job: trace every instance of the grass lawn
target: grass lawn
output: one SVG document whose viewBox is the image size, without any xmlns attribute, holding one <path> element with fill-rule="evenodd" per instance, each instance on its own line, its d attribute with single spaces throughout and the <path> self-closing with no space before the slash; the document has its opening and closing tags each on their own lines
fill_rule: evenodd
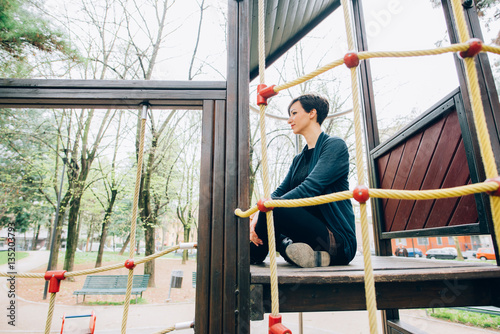
<svg viewBox="0 0 500 334">
<path fill-rule="evenodd" d="M 95 263 L 97 256 L 97 252 L 75 252 L 75 265 L 91 263 Z M 128 258 L 128 253 L 124 253 L 121 257 L 117 252 L 104 252 L 102 262 L 124 263 Z M 65 252 L 60 250 L 58 262 L 62 261 L 61 263 L 65 262 L 64 261 Z M 135 255 L 134 258 L 140 258 L 145 257 L 142 255 Z"/>
<path fill-rule="evenodd" d="M 440 308 L 436 309 L 428 309 L 427 314 L 433 317 L 454 322 L 482 328 L 500 329 L 500 316 L 465 311 L 446 308 Z"/>
<path fill-rule="evenodd" d="M 7 251 L 1 251 L 0 254 L 0 265 L 6 264 L 8 261 L 8 256 L 9 252 Z M 16 251 L 15 254 L 16 260 L 19 260 L 28 256 L 28 253 L 26 252 Z"/>
<path fill-rule="evenodd" d="M 75 252 L 75 265 L 93 263 L 95 263 L 97 256 L 97 252 Z M 123 263 L 129 258 L 127 251 L 121 256 L 119 255 L 117 250 L 117 252 L 104 252 L 102 262 Z M 178 251 L 177 253 L 172 252 L 162 256 L 162 258 L 181 259 L 182 257 L 182 252 Z M 59 260 L 62 264 L 64 261 L 65 252 L 63 251 L 59 253 Z M 134 258 L 138 259 L 144 257 L 144 253 L 140 255 L 134 255 Z M 191 260 L 194 255 L 190 255 Z"/>
<path fill-rule="evenodd" d="M 97 256 L 97 252 L 75 252 L 75 264 L 78 265 L 78 264 L 95 263 Z M 118 255 L 118 252 L 104 252 L 102 262 L 123 263 L 128 259 L 128 252 L 125 252 L 122 256 Z M 0 251 L 0 265 L 6 264 L 8 261 L 8 251 Z M 183 253 L 179 252 L 177 253 L 170 253 L 163 256 L 162 258 L 175 258 L 180 259 Z M 28 256 L 29 252 L 15 251 L 17 261 Z M 59 254 L 59 259 L 60 263 L 64 262 L 65 251 L 61 251 Z M 143 258 L 144 254 L 139 255 L 135 255 L 134 258 Z M 192 258 L 192 255 L 189 257 Z"/>
<path fill-rule="evenodd" d="M 119 302 L 103 301 L 97 301 L 93 302 L 85 302 L 82 304 L 87 305 L 101 305 L 99 306 L 106 305 L 123 305 L 124 303 L 124 301 Z M 144 298 L 140 297 L 137 300 L 137 304 L 147 304 L 147 302 Z M 130 303 L 131 304 L 136 304 L 136 300 L 134 296 L 131 296 Z"/>
</svg>

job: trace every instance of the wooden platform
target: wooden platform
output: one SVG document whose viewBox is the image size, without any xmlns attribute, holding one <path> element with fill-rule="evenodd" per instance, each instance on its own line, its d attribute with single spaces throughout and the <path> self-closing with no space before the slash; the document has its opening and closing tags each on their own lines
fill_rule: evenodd
<svg viewBox="0 0 500 334">
<path fill-rule="evenodd" d="M 485 305 L 500 306 L 500 268 L 492 264 L 480 262 L 463 262 L 459 261 L 418 259 L 410 258 L 372 256 L 378 309 L 394 309 L 446 307 L 459 306 L 476 306 Z M 280 312 L 305 312 L 353 310 L 366 310 L 365 302 L 363 257 L 357 256 L 349 265 L 318 268 L 298 268 L 282 262 L 278 266 L 278 276 L 280 299 Z M 257 321 L 263 313 L 270 313 L 270 272 L 268 264 L 251 266 L 251 292 L 252 318 Z"/>
</svg>

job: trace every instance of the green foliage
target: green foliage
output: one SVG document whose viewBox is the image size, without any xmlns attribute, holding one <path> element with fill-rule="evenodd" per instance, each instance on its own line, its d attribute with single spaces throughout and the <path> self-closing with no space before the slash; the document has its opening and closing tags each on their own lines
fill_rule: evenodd
<svg viewBox="0 0 500 334">
<path fill-rule="evenodd" d="M 28 2 L 21 0 L 0 0 L 0 48 L 15 57 L 23 57 L 24 52 L 27 48 L 32 47 L 38 50 L 46 52 L 53 52 L 58 51 L 67 54 L 73 54 L 73 52 L 68 46 L 62 33 L 51 27 L 49 21 L 38 14 L 33 7 L 28 6 Z"/>
<path fill-rule="evenodd" d="M 428 314 L 433 317 L 450 321 L 464 324 L 482 328 L 487 328 L 500 329 L 500 316 L 465 311 L 446 308 L 440 308 L 438 309 L 432 309 L 427 311 Z"/>
<path fill-rule="evenodd" d="M 44 197 L 40 190 L 44 188 L 44 182 L 46 182 L 48 170 L 46 169 L 45 162 L 49 154 L 48 147 L 43 143 L 51 138 L 50 129 L 44 121 L 45 117 L 43 112 L 28 109 L 20 110 L 0 109 L 0 184 L 2 191 L 0 195 L 0 227 L 4 226 L 10 222 L 15 221 L 17 233 L 26 231 L 30 224 L 42 221 L 48 222 L 48 216 L 51 212 L 51 205 L 45 201 Z"/>
<path fill-rule="evenodd" d="M 96 301 L 94 302 L 85 302 L 82 304 L 87 305 L 123 305 L 124 303 L 124 301 L 119 302 L 101 301 Z M 130 304 L 147 304 L 147 300 L 142 297 L 137 298 L 137 303 L 134 297 L 132 295 L 132 297 L 130 300 Z"/>
<path fill-rule="evenodd" d="M 75 265 L 95 263 L 97 255 L 97 252 L 75 252 Z M 129 258 L 128 253 L 123 255 L 122 256 L 118 255 L 118 249 L 117 252 L 103 252 L 103 258 L 102 262 L 119 263 L 123 263 Z M 66 252 L 62 252 L 59 256 L 59 260 L 63 260 Z M 141 258 L 144 256 L 142 255 L 134 257 L 137 258 Z"/>
<path fill-rule="evenodd" d="M 480 13 L 484 10 L 492 7 L 499 3 L 500 3 L 500 0 L 476 0 L 474 1 L 475 3 L 477 8 Z"/>
</svg>

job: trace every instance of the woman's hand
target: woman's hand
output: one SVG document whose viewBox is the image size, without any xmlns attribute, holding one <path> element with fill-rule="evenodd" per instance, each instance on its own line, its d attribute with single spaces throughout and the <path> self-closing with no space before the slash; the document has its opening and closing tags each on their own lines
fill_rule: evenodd
<svg viewBox="0 0 500 334">
<path fill-rule="evenodd" d="M 258 211 L 250 216 L 250 241 L 258 247 L 259 245 L 263 245 L 263 241 L 259 238 L 255 231 L 255 227 L 257 223 L 258 219 Z"/>
</svg>

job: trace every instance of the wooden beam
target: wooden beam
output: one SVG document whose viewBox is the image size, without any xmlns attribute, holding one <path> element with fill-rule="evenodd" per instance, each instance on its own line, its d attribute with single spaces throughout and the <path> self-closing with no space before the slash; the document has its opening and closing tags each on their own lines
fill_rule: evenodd
<svg viewBox="0 0 500 334">
<path fill-rule="evenodd" d="M 147 103 L 153 108 L 170 108 L 201 109 L 203 99 L 226 99 L 226 82 L 166 81 L 132 81 L 126 80 L 122 81 L 108 80 L 47 80 L 25 79 L 0 79 L 0 107 L 7 107 L 67 108 L 87 107 L 98 108 L 135 108 L 142 103 Z"/>
<path fill-rule="evenodd" d="M 200 181 L 199 212 L 198 227 L 197 278 L 196 290 L 195 319 L 195 329 L 196 333 L 207 333 L 210 313 L 210 275 L 211 255 L 212 215 L 213 159 L 214 142 L 213 139 L 214 125 L 215 105 L 214 101 L 205 101 L 203 108 L 202 135 L 201 152 Z"/>
<path fill-rule="evenodd" d="M 238 54 L 237 103 L 237 142 L 235 143 L 237 152 L 237 169 L 230 169 L 237 174 L 232 176 L 237 180 L 237 205 L 228 207 L 230 211 L 236 207 L 245 208 L 249 208 L 249 196 L 250 192 L 249 187 L 250 145 L 249 132 L 250 128 L 249 103 L 249 82 L 248 78 L 250 53 L 249 49 L 250 3 L 249 1 L 238 2 Z M 246 334 L 250 332 L 250 271 L 249 236 L 248 219 L 240 219 L 235 217 L 232 221 L 236 224 L 237 230 L 237 264 L 237 290 L 235 294 L 237 300 L 236 319 L 236 334 Z"/>
<path fill-rule="evenodd" d="M 497 288 L 500 278 L 487 278 L 481 277 L 476 279 L 467 279 L 455 278 L 433 281 L 403 282 L 376 282 L 375 286 L 377 293 L 377 306 L 379 310 L 392 309 L 432 308 L 445 307 L 490 305 L 497 306 L 499 302 L 500 293 Z M 356 283 L 332 284 L 279 284 L 280 306 L 280 312 L 311 312 L 334 311 L 347 311 L 366 310 L 364 283 Z M 271 312 L 270 293 L 270 285 L 263 283 L 263 300 L 258 302 L 258 306 L 263 304 L 265 313 Z"/>
</svg>

